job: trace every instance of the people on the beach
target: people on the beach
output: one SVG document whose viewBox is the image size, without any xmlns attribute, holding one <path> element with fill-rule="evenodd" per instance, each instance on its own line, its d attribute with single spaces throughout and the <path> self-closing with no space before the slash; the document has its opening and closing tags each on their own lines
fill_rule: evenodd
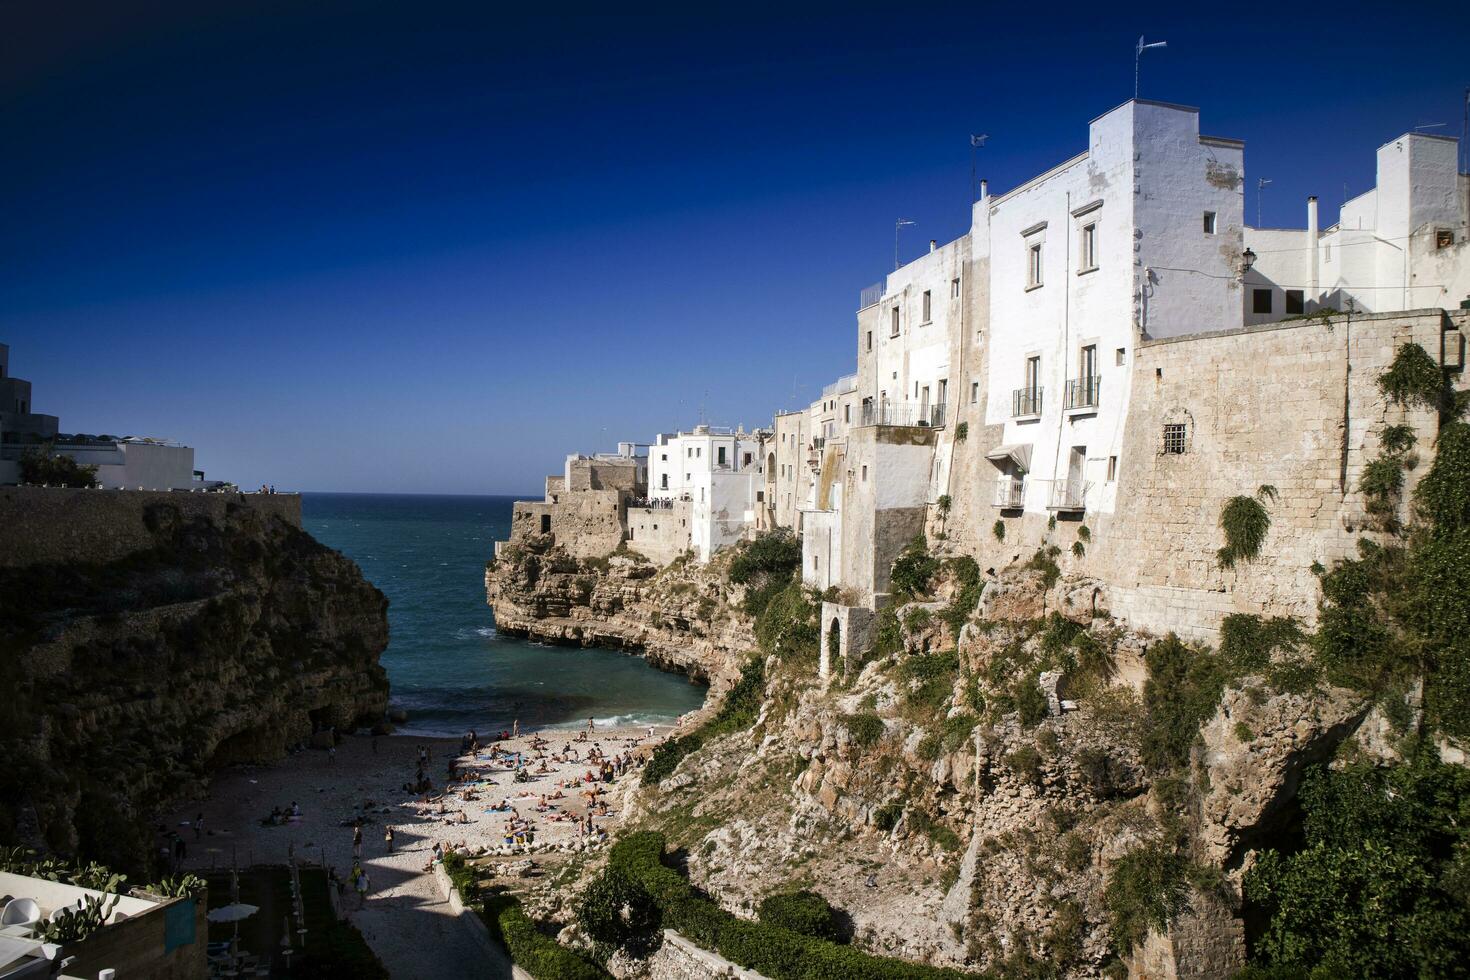
<svg viewBox="0 0 1470 980">
<path fill-rule="evenodd" d="M 389 854 L 393 853 L 395 837 L 395 831 L 392 825 L 387 825 L 385 832 L 385 840 L 386 850 Z"/>
</svg>

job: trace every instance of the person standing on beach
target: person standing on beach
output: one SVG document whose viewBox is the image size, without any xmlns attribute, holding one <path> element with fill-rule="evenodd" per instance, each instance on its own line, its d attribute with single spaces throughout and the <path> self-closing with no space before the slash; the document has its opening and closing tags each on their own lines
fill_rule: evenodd
<svg viewBox="0 0 1470 980">
<path fill-rule="evenodd" d="M 354 826 L 353 841 L 353 851 L 355 859 L 361 859 L 361 850 L 363 835 L 360 822 Z"/>
<path fill-rule="evenodd" d="M 394 842 L 395 838 L 395 832 L 393 827 L 390 825 L 386 828 L 385 835 L 386 850 L 389 854 L 393 853 Z"/>
<path fill-rule="evenodd" d="M 196 816 L 193 826 L 196 841 L 202 838 L 204 826 L 204 816 L 201 811 Z"/>
<path fill-rule="evenodd" d="M 514 738 L 518 737 L 519 733 L 519 718 L 514 718 L 513 723 L 511 737 Z"/>
</svg>

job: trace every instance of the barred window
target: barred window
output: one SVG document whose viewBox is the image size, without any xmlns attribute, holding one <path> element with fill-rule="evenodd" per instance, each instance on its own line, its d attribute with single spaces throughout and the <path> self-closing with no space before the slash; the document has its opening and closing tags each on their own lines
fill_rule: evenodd
<svg viewBox="0 0 1470 980">
<path fill-rule="evenodd" d="M 1186 449 L 1186 423 L 1166 423 L 1163 428 L 1163 454 L 1183 454 Z"/>
</svg>

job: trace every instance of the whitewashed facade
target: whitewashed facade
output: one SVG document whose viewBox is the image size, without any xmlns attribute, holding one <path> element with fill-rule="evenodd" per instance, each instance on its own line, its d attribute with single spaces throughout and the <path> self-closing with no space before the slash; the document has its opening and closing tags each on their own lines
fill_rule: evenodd
<svg viewBox="0 0 1470 980">
<path fill-rule="evenodd" d="M 648 494 L 651 501 L 689 502 L 689 545 L 700 561 L 707 561 L 714 552 L 742 538 L 755 525 L 757 508 L 764 506 L 765 486 L 762 434 L 702 425 L 691 431 L 659 435 L 648 450 Z"/>
</svg>

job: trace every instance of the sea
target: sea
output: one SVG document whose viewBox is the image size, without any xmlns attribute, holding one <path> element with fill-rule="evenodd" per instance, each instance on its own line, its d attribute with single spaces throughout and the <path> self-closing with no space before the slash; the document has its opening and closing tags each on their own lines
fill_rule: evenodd
<svg viewBox="0 0 1470 980">
<path fill-rule="evenodd" d="M 390 707 L 406 710 L 409 720 L 398 730 L 411 735 L 456 737 L 472 729 L 482 734 L 508 728 L 518 718 L 522 729 L 567 726 L 594 718 L 599 725 L 667 723 L 702 704 L 707 688 L 680 675 L 658 670 L 639 657 L 614 651 L 547 645 L 497 634 L 484 591 L 484 571 L 495 541 L 509 538 L 513 497 L 308 493 L 303 494 L 303 527 L 319 540 L 357 562 L 366 577 L 389 598 L 390 643 L 381 660 L 391 682 Z"/>
</svg>

